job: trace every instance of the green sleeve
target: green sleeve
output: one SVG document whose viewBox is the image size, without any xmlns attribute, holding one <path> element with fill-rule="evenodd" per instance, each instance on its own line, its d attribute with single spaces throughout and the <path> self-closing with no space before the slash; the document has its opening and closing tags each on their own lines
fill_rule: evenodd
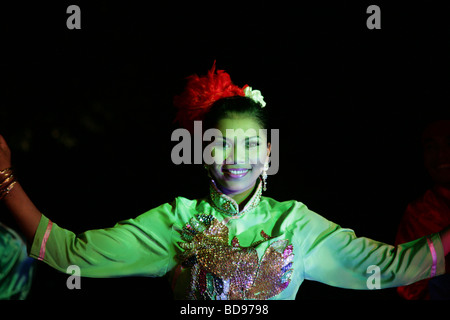
<svg viewBox="0 0 450 320">
<path fill-rule="evenodd" d="M 304 272 L 305 279 L 314 280 L 338 287 L 354 289 L 373 289 L 368 286 L 368 282 L 375 283 L 374 277 L 380 276 L 377 289 L 402 286 L 424 279 L 445 273 L 445 259 L 442 244 L 438 233 L 396 246 L 397 247 L 362 237 L 357 237 L 351 229 L 342 228 L 337 225 L 310 211 L 307 220 L 309 228 L 303 245 L 304 257 Z"/>
<path fill-rule="evenodd" d="M 174 204 L 164 204 L 141 215 L 136 218 L 120 222 L 111 228 L 92 230 L 76 235 L 72 232 L 60 227 L 43 215 L 34 238 L 30 252 L 30 256 L 43 261 L 59 271 L 66 272 L 69 265 L 75 265 L 79 267 L 81 276 L 94 277 L 109 277 L 139 275 L 146 276 L 161 276 L 165 274 L 175 255 L 175 250 L 172 244 L 171 238 L 176 207 Z"/>
</svg>

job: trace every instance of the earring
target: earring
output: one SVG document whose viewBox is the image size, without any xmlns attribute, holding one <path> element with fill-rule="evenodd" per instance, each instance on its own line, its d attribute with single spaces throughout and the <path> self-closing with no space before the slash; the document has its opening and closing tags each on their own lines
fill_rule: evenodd
<svg viewBox="0 0 450 320">
<path fill-rule="evenodd" d="M 267 189 L 267 172 L 269 168 L 268 162 L 266 162 L 264 166 L 263 173 L 262 171 L 263 187 L 263 191 L 266 191 Z"/>
</svg>

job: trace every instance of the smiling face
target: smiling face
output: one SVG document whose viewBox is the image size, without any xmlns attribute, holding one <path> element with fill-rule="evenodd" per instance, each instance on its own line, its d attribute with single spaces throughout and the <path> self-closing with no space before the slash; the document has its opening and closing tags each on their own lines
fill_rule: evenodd
<svg viewBox="0 0 450 320">
<path fill-rule="evenodd" d="M 270 154 L 270 144 L 264 131 L 259 131 L 262 129 L 257 121 L 247 116 L 232 116 L 234 117 L 220 119 L 215 127 L 222 133 L 222 136 L 217 138 L 212 145 L 211 154 L 214 160 L 213 164 L 207 166 L 210 175 L 215 181 L 218 187 L 226 194 L 238 194 L 252 189 L 262 172 Z"/>
<path fill-rule="evenodd" d="M 450 187 L 450 120 L 441 120 L 430 125 L 423 133 L 422 140 L 424 151 L 424 163 L 427 170 L 434 182 L 443 186 Z"/>
</svg>

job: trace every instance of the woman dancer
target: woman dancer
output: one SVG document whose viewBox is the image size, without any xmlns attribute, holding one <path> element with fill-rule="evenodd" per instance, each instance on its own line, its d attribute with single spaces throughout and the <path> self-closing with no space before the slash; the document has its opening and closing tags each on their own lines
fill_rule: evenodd
<svg viewBox="0 0 450 320">
<path fill-rule="evenodd" d="M 362 237 L 356 237 L 352 230 L 343 228 L 313 212 L 304 204 L 295 200 L 280 202 L 261 194 L 267 186 L 267 175 L 271 146 L 265 131 L 266 127 L 265 104 L 260 92 L 248 86 L 238 87 L 232 83 L 228 74 L 221 70 L 215 71 L 215 64 L 206 76 L 191 76 L 183 93 L 175 98 L 174 103 L 178 109 L 177 120 L 186 128 L 192 131 L 194 120 L 203 121 L 203 130 L 215 128 L 218 133 L 206 153 L 212 160 L 205 163 L 205 172 L 211 178 L 208 197 L 190 200 L 180 196 L 170 203 L 165 203 L 135 218 L 120 222 L 111 228 L 87 231 L 77 235 L 59 226 L 39 211 L 29 199 L 12 171 L 10 151 L 4 139 L 0 135 L 0 196 L 21 227 L 30 244 L 30 255 L 63 272 L 71 265 L 78 265 L 82 276 L 92 277 L 143 276 L 170 276 L 175 298 L 187 299 L 294 299 L 304 278 L 343 288 L 362 289 L 396 287 L 445 273 L 445 256 L 450 250 L 450 228 L 407 243 L 393 246 Z"/>
</svg>

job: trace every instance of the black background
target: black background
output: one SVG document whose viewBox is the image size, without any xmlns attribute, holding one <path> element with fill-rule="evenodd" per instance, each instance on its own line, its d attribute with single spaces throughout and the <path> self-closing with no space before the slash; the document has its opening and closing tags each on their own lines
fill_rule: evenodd
<svg viewBox="0 0 450 320">
<path fill-rule="evenodd" d="M 448 106 L 449 80 L 449 31 L 448 6 L 396 1 L 397 3 L 337 1 L 312 5 L 272 3 L 219 2 L 215 4 L 171 3 L 153 3 L 143 6 L 141 2 L 60 2 L 21 3 L 0 7 L 1 62 L 0 132 L 8 142 L 21 183 L 40 210 L 59 225 L 76 232 L 112 226 L 117 221 L 135 216 L 181 195 L 192 199 L 207 194 L 207 180 L 200 165 L 175 166 L 171 161 L 170 152 L 176 143 L 169 140 L 175 126 L 172 97 L 182 91 L 186 76 L 194 73 L 205 74 L 217 59 L 217 68 L 226 70 L 238 86 L 246 84 L 262 91 L 271 113 L 272 127 L 280 129 L 280 152 L 279 173 L 269 177 L 266 195 L 281 201 L 295 199 L 304 203 L 311 209 L 342 226 L 354 229 L 357 234 L 393 244 L 397 227 L 407 203 L 420 195 L 430 185 L 422 164 L 419 136 L 424 124 L 430 119 L 441 117 Z M 165 279 L 137 278 L 107 279 L 81 279 L 82 290 L 67 290 L 65 283 L 67 277 L 39 262 L 30 299 L 166 299 L 172 297 Z M 332 288 L 315 282 L 305 282 L 298 294 L 297 299 L 398 299 L 394 289 L 364 292 Z M 81 30 L 68 30 L 66 9 L 72 3 L 81 7 Z M 381 7 L 381 30 L 368 30 L 366 9 L 372 3 Z M 15 226 L 2 206 L 1 220 Z"/>
</svg>

